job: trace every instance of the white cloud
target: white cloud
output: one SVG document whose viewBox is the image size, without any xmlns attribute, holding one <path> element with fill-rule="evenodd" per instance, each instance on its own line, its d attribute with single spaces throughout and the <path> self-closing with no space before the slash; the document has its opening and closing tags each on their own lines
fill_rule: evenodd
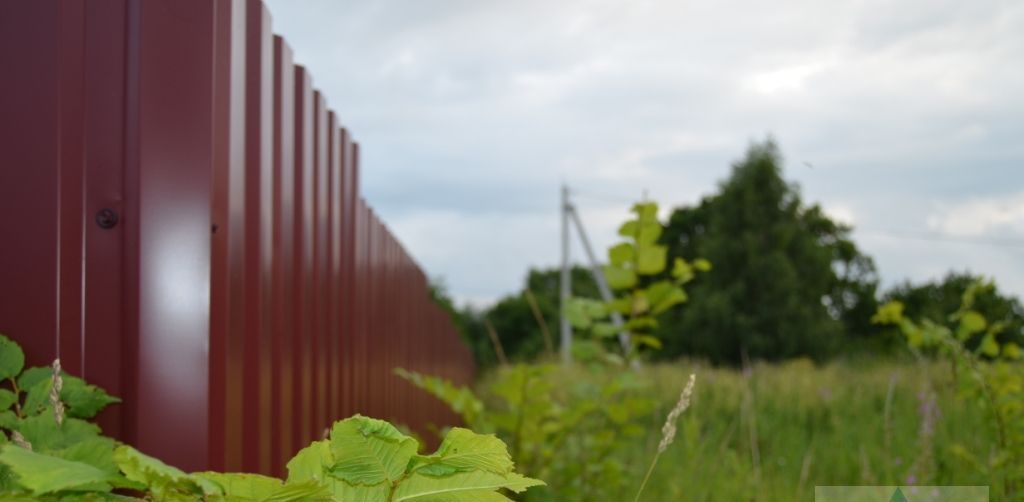
<svg viewBox="0 0 1024 502">
<path fill-rule="evenodd" d="M 501 2 L 442 0 L 435 2 L 328 0 L 267 0 L 275 25 L 363 147 L 363 187 L 370 201 L 431 275 L 445 275 L 455 295 L 478 302 L 516 289 L 528 266 L 556 264 L 558 186 L 566 181 L 577 189 L 596 247 L 610 242 L 629 202 L 645 191 L 665 206 L 696 202 L 701 194 L 712 192 L 750 142 L 772 132 L 788 159 L 787 176 L 801 184 L 805 201 L 819 202 L 835 217 L 890 234 L 927 230 L 980 239 L 1009 232 L 1021 235 L 1020 195 L 1004 195 L 1024 184 L 1024 92 L 1024 3 L 993 0 L 863 0 L 851 3 L 791 0 L 769 3 L 578 0 Z M 975 245 L 924 243 L 872 236 L 859 231 L 860 246 L 875 256 L 887 280 L 940 274 L 951 268 L 984 269 L 1024 294 L 1024 271 L 1017 260 L 1002 258 L 1008 250 Z M 602 194 L 603 199 L 584 199 L 587 193 Z"/>
<path fill-rule="evenodd" d="M 967 237 L 992 237 L 998 239 L 1009 237 L 1024 237 L 1024 191 L 1012 195 L 971 199 L 942 206 L 933 211 L 926 221 L 929 229 L 948 235 Z"/>
</svg>

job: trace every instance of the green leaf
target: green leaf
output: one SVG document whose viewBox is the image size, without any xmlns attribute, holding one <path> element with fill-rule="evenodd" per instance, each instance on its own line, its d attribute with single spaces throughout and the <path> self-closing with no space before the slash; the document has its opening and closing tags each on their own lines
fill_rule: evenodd
<svg viewBox="0 0 1024 502">
<path fill-rule="evenodd" d="M 631 310 L 631 315 L 634 316 L 648 312 L 650 308 L 650 302 L 644 291 L 637 290 L 633 292 Z"/>
<path fill-rule="evenodd" d="M 704 272 L 709 272 L 712 268 L 711 262 L 703 258 L 696 258 L 693 263 L 693 267 L 699 271 Z"/>
<path fill-rule="evenodd" d="M 644 275 L 652 275 L 660 273 L 664 270 L 665 266 L 667 251 L 667 247 L 660 245 L 653 245 L 649 246 L 642 246 L 638 247 L 637 272 Z"/>
<path fill-rule="evenodd" d="M 462 386 L 457 386 L 442 378 L 422 375 L 414 372 L 409 372 L 401 368 L 396 368 L 395 373 L 444 402 L 454 411 L 460 415 L 465 423 L 477 429 L 483 420 L 484 404 L 469 388 Z"/>
<path fill-rule="evenodd" d="M 492 434 L 477 434 L 470 430 L 457 427 L 450 430 L 435 453 L 430 456 L 417 456 L 411 471 L 429 475 L 444 476 L 459 472 L 478 470 L 499 474 L 506 474 L 512 472 L 513 464 L 505 443 Z"/>
<path fill-rule="evenodd" d="M 693 268 L 682 258 L 676 257 L 673 263 L 673 268 L 671 273 L 672 277 L 680 283 L 685 283 L 690 281 L 694 276 Z"/>
<path fill-rule="evenodd" d="M 620 266 L 633 260 L 634 256 L 634 247 L 629 243 L 620 243 L 608 249 L 609 262 L 615 266 Z"/>
<path fill-rule="evenodd" d="M 200 472 L 191 475 L 194 480 L 211 483 L 217 486 L 222 494 L 229 500 L 242 500 L 263 502 L 274 501 L 278 502 L 315 499 L 323 500 L 329 498 L 330 491 L 326 486 L 316 481 L 310 480 L 302 483 L 284 484 L 280 479 L 256 474 L 234 473 Z"/>
<path fill-rule="evenodd" d="M 483 492 L 494 491 L 503 488 L 519 493 L 532 486 L 544 485 L 542 481 L 528 478 L 515 473 L 503 475 L 482 471 L 459 472 L 445 477 L 437 477 L 416 473 L 412 474 L 399 483 L 392 497 L 393 501 L 398 502 L 409 500 L 420 502 L 444 500 L 477 500 L 479 499 L 451 498 L 446 499 L 441 497 L 460 497 L 470 492 Z"/>
<path fill-rule="evenodd" d="M 96 386 L 88 384 L 83 380 L 62 372 L 62 381 L 61 400 L 67 406 L 67 416 L 79 418 L 91 418 L 108 405 L 114 403 L 121 402 L 118 398 L 110 396 L 102 389 Z M 35 414 L 40 412 L 49 405 L 49 397 L 52 386 L 52 370 L 40 379 L 36 374 L 25 382 L 32 387 L 21 387 L 28 390 L 23 410 L 28 414 Z M 34 367 L 31 371 L 36 372 Z"/>
<path fill-rule="evenodd" d="M 996 357 L 1000 353 L 1000 348 L 993 335 L 986 335 L 982 340 L 978 348 L 978 351 L 983 354 L 990 357 Z"/>
<path fill-rule="evenodd" d="M 404 435 L 388 422 L 357 415 L 335 423 L 331 431 L 330 448 L 336 460 L 330 474 L 352 484 L 374 485 L 383 481 L 394 482 L 401 478 L 410 460 L 419 447 L 414 439 Z"/>
<path fill-rule="evenodd" d="M 13 392 L 7 389 L 0 389 L 0 410 L 8 410 L 18 400 L 18 396 Z"/>
<path fill-rule="evenodd" d="M 631 210 L 636 213 L 640 222 L 646 222 L 657 221 L 658 204 L 653 202 L 648 202 L 644 203 L 636 203 Z"/>
<path fill-rule="evenodd" d="M 331 492 L 328 487 L 318 482 L 308 481 L 308 482 L 292 484 L 286 484 L 268 497 L 264 499 L 264 502 L 286 502 L 308 500 L 330 500 Z"/>
<path fill-rule="evenodd" d="M 565 317 L 574 328 L 579 329 L 588 329 L 592 323 L 592 319 L 588 314 L 584 299 L 578 298 L 570 298 L 563 310 Z"/>
<path fill-rule="evenodd" d="M 22 371 L 24 364 L 24 354 L 20 346 L 15 342 L 4 335 L 0 334 L 0 379 L 4 380 L 15 377 Z"/>
<path fill-rule="evenodd" d="M 218 486 L 201 478 L 193 478 L 179 469 L 168 465 L 155 458 L 148 456 L 129 446 L 123 445 L 116 448 L 114 454 L 114 461 L 128 479 L 146 485 L 157 499 L 170 498 L 184 494 L 195 496 L 220 494 Z"/>
<path fill-rule="evenodd" d="M 471 490 L 464 492 L 457 492 L 437 494 L 424 498 L 415 499 L 420 502 L 512 502 L 512 500 L 498 492 L 486 490 Z"/>
<path fill-rule="evenodd" d="M 12 430 L 16 430 L 20 428 L 20 421 L 13 411 L 9 410 L 0 411 L 0 428 Z"/>
<path fill-rule="evenodd" d="M 236 473 L 199 472 L 191 474 L 193 479 L 201 479 L 217 485 L 225 496 L 251 499 L 256 500 L 263 500 L 283 486 L 283 482 L 278 479 L 256 474 Z"/>
<path fill-rule="evenodd" d="M 0 448 L 0 461 L 8 466 L 19 477 L 18 482 L 34 494 L 38 495 L 81 487 L 86 487 L 98 491 L 110 491 L 111 487 L 105 483 L 111 475 L 88 464 L 72 461 L 27 450 L 9 443 Z"/>
<path fill-rule="evenodd" d="M 616 290 L 629 289 L 635 286 L 637 281 L 637 276 L 634 270 L 616 266 L 604 266 L 603 269 L 607 283 L 610 288 Z"/>
<path fill-rule="evenodd" d="M 375 485 L 351 485 L 341 480 L 331 477 L 327 481 L 327 485 L 331 495 L 331 500 L 338 502 L 391 502 L 389 496 L 391 493 L 391 484 L 387 482 L 382 482 Z"/>
<path fill-rule="evenodd" d="M 651 245 L 657 242 L 663 232 L 663 228 L 661 224 L 655 221 L 651 222 L 643 222 L 637 227 L 638 233 L 634 236 L 637 246 L 644 246 Z"/>
<path fill-rule="evenodd" d="M 871 318 L 871 322 L 877 324 L 898 324 L 903 318 L 904 303 L 897 301 L 891 301 L 879 307 L 875 315 Z"/>
<path fill-rule="evenodd" d="M 635 345 L 640 346 L 647 346 L 657 350 L 659 350 L 662 348 L 662 344 L 660 340 L 656 337 L 649 335 L 634 334 L 631 339 Z"/>
<path fill-rule="evenodd" d="M 638 222 L 635 220 L 628 220 L 619 227 L 618 234 L 623 237 L 634 238 L 637 231 Z"/>
<path fill-rule="evenodd" d="M 312 480 L 319 481 L 324 479 L 327 475 L 326 470 L 334 465 L 334 458 L 331 452 L 329 440 L 322 440 L 314 442 L 301 450 L 287 463 L 288 477 L 288 482 L 302 482 Z"/>
<path fill-rule="evenodd" d="M 21 389 L 26 390 L 26 396 L 22 410 L 25 415 L 36 415 L 43 412 L 49 405 L 49 396 L 52 385 L 52 378 L 48 376 L 40 380 L 35 382 L 29 387 L 21 387 Z"/>
<path fill-rule="evenodd" d="M 635 316 L 626 322 L 626 329 L 631 332 L 637 332 L 645 330 L 652 330 L 657 328 L 659 324 L 655 318 L 648 316 Z"/>
<path fill-rule="evenodd" d="M 100 437 L 100 429 L 96 425 L 79 419 L 67 418 L 59 426 L 56 422 L 52 408 L 47 408 L 43 413 L 24 419 L 19 426 L 19 430 L 32 445 L 34 450 L 42 452 L 48 452 L 65 449 L 83 441 Z"/>
<path fill-rule="evenodd" d="M 113 458 L 114 451 L 116 444 L 112 438 L 99 436 L 85 439 L 61 450 L 54 451 L 53 455 L 67 460 L 85 463 L 114 476 L 119 475 L 119 470 Z"/>
<path fill-rule="evenodd" d="M 18 386 L 22 391 L 26 391 L 39 382 L 47 379 L 52 376 L 52 369 L 49 367 L 33 367 L 23 371 L 17 379 Z"/>
<path fill-rule="evenodd" d="M 82 379 L 71 376 L 62 376 L 63 382 L 61 393 L 61 399 L 67 407 L 68 416 L 80 418 L 91 418 L 108 405 L 119 402 L 118 398 L 110 396 L 101 388 L 88 384 Z"/>
<path fill-rule="evenodd" d="M 1009 342 L 1002 345 L 1002 356 L 1007 359 L 1014 360 L 1020 359 L 1021 355 L 1021 349 L 1015 342 Z"/>
<path fill-rule="evenodd" d="M 972 310 L 967 310 L 960 318 L 960 330 L 968 336 L 981 332 L 986 328 L 987 323 L 984 317 L 976 311 Z"/>
<path fill-rule="evenodd" d="M 598 337 L 605 338 L 611 337 L 617 335 L 622 329 L 612 323 L 606 322 L 598 322 L 593 324 L 592 329 L 593 334 Z"/>
<path fill-rule="evenodd" d="M 651 305 L 651 312 L 655 315 L 659 314 L 678 304 L 686 301 L 687 297 L 684 291 L 678 286 L 668 281 L 659 281 L 652 284 L 646 288 L 645 293 Z"/>
</svg>

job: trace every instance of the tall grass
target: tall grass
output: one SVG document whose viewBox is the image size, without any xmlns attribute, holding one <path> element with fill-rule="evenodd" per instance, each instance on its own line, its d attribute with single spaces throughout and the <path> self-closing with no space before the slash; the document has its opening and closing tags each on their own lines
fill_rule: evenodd
<svg viewBox="0 0 1024 502">
<path fill-rule="evenodd" d="M 609 453 L 631 469 L 627 474 L 640 486 L 662 436 L 661 421 L 678 402 L 680 383 L 696 372 L 701 380 L 692 397 L 692 406 L 678 420 L 678 434 L 651 470 L 641 500 L 664 501 L 740 500 L 771 501 L 813 500 L 814 486 L 871 484 L 994 485 L 983 467 L 973 465 L 963 451 L 985 459 L 995 441 L 980 408 L 958 398 L 948 380 L 949 365 L 875 361 L 839 362 L 819 367 L 804 359 L 781 364 L 754 364 L 745 372 L 687 362 L 648 365 L 640 371 L 660 405 L 643 424 L 648 436 Z M 560 490 L 557 479 L 548 479 L 551 486 L 537 498 L 549 500 L 575 500 Z M 568 370 L 557 376 L 560 385 L 576 385 L 593 373 Z M 624 500 L 623 494 L 607 492 L 602 500 Z M 992 485 L 993 495 L 1002 492 Z"/>
</svg>

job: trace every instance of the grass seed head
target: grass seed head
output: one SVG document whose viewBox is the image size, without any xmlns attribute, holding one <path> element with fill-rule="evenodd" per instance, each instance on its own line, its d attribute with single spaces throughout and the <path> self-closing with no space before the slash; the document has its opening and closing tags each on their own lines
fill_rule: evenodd
<svg viewBox="0 0 1024 502">
<path fill-rule="evenodd" d="M 65 413 L 65 408 L 63 403 L 60 398 L 63 384 L 61 374 L 61 367 L 59 358 L 54 360 L 52 367 L 52 384 L 49 398 L 50 402 L 54 409 L 54 413 L 55 419 L 58 425 L 62 424 Z"/>
<path fill-rule="evenodd" d="M 696 375 L 691 374 L 687 383 L 680 395 L 679 399 L 674 407 L 670 412 L 662 429 L 663 436 L 658 446 L 658 450 L 659 454 L 664 452 L 673 441 L 677 431 L 676 423 L 680 415 L 689 407 L 693 391 L 695 385 Z"/>
</svg>

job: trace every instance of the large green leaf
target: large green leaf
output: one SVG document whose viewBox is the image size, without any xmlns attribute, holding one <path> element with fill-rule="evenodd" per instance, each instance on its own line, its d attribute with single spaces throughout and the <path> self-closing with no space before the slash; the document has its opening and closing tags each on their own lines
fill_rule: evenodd
<svg viewBox="0 0 1024 502">
<path fill-rule="evenodd" d="M 450 430 L 435 453 L 429 456 L 418 456 L 414 461 L 412 472 L 442 476 L 464 471 L 479 470 L 499 474 L 506 474 L 512 472 L 514 465 L 504 442 L 493 435 L 477 434 L 470 430 L 457 427 Z"/>
<path fill-rule="evenodd" d="M 331 452 L 329 440 L 323 440 L 314 442 L 301 450 L 287 463 L 288 477 L 288 482 L 302 482 L 310 480 L 323 480 L 327 476 L 326 472 L 334 463 L 334 458 Z"/>
<path fill-rule="evenodd" d="M 634 270 L 625 268 L 618 266 L 604 266 L 603 269 L 605 277 L 609 287 L 616 290 L 629 289 L 636 285 L 637 277 Z"/>
<path fill-rule="evenodd" d="M 339 479 L 328 477 L 327 482 L 327 487 L 331 495 L 331 500 L 338 502 L 391 502 L 391 483 L 385 481 L 374 485 L 351 485 Z"/>
<path fill-rule="evenodd" d="M 645 222 L 638 225 L 638 232 L 634 235 L 637 246 L 651 245 L 657 242 L 663 232 L 663 228 L 661 224 L 655 221 L 651 222 Z"/>
<path fill-rule="evenodd" d="M 34 367 L 24 370 L 17 379 L 18 386 L 22 391 L 26 391 L 40 381 L 44 380 L 52 376 L 52 368 L 43 366 L 41 367 Z"/>
<path fill-rule="evenodd" d="M 200 472 L 191 474 L 192 479 L 198 481 L 205 481 L 215 484 L 224 495 L 230 498 L 236 498 L 257 501 L 262 501 L 283 487 L 283 482 L 278 479 L 256 474 L 236 473 Z"/>
<path fill-rule="evenodd" d="M 644 246 L 639 246 L 637 250 L 638 254 L 637 261 L 637 271 L 639 274 L 650 275 L 661 273 L 665 267 L 667 252 L 667 247 L 660 245 L 646 245 Z"/>
<path fill-rule="evenodd" d="M 620 266 L 634 259 L 634 248 L 632 244 L 623 242 L 611 247 L 608 251 L 609 261 L 611 265 Z"/>
<path fill-rule="evenodd" d="M 986 335 L 981 341 L 977 350 L 984 355 L 991 357 L 996 357 L 1000 351 L 1000 347 L 993 335 Z"/>
<path fill-rule="evenodd" d="M 636 213 L 640 222 L 648 222 L 657 221 L 658 204 L 653 202 L 641 202 L 634 205 L 632 209 L 634 213 Z"/>
<path fill-rule="evenodd" d="M 110 477 L 109 473 L 85 463 L 72 461 L 27 450 L 9 443 L 0 448 L 0 462 L 7 465 L 18 477 L 18 482 L 34 494 L 43 494 L 80 487 L 87 487 L 96 491 L 110 491 L 111 487 L 106 482 Z"/>
<path fill-rule="evenodd" d="M 326 485 L 314 480 L 297 483 L 284 484 L 280 479 L 254 474 L 234 473 L 202 472 L 191 475 L 194 480 L 212 483 L 217 486 L 227 500 L 262 502 L 276 501 L 281 502 L 303 500 L 330 500 L 330 491 Z"/>
<path fill-rule="evenodd" d="M 116 443 L 112 438 L 98 436 L 82 440 L 62 450 L 53 451 L 53 455 L 64 459 L 88 464 L 112 475 L 117 475 L 119 471 L 113 457 Z"/>
<path fill-rule="evenodd" d="M 22 371 L 24 364 L 24 354 L 20 346 L 15 342 L 0 333 L 0 380 L 4 380 L 15 377 Z"/>
<path fill-rule="evenodd" d="M 80 378 L 64 375 L 61 393 L 61 399 L 67 406 L 67 416 L 82 418 L 91 418 L 108 405 L 119 402 L 118 398 L 109 395 L 101 388 L 88 384 Z"/>
<path fill-rule="evenodd" d="M 463 492 L 442 493 L 418 498 L 414 499 L 418 502 L 512 502 L 512 500 L 498 492 L 486 490 L 471 490 Z"/>
<path fill-rule="evenodd" d="M 66 418 L 62 424 L 57 424 L 52 408 L 47 408 L 41 414 L 26 418 L 19 425 L 19 430 L 32 445 L 34 450 L 46 452 L 65 449 L 83 441 L 100 437 L 100 430 L 98 426 L 80 419 Z"/>
<path fill-rule="evenodd" d="M 638 222 L 635 220 L 628 220 L 620 226 L 618 232 L 619 236 L 631 238 L 634 237 L 637 231 L 638 226 Z"/>
<path fill-rule="evenodd" d="M 650 285 L 646 290 L 646 295 L 651 305 L 651 313 L 655 315 L 659 314 L 678 304 L 685 302 L 687 298 L 686 294 L 682 288 L 668 281 L 659 281 Z"/>
<path fill-rule="evenodd" d="M 220 491 L 217 485 L 201 478 L 194 478 L 180 470 L 142 453 L 127 445 L 123 445 L 116 448 L 114 454 L 114 461 L 128 479 L 146 485 L 157 499 L 180 498 L 183 494 L 195 497 L 205 495 L 219 495 Z"/>
<path fill-rule="evenodd" d="M 292 484 L 286 484 L 280 488 L 268 497 L 264 499 L 264 502 L 288 502 L 306 500 L 331 500 L 331 493 L 328 487 L 323 484 L 313 481 L 308 482 Z"/>
<path fill-rule="evenodd" d="M 963 313 L 960 318 L 960 323 L 958 327 L 958 338 L 964 340 L 971 336 L 984 330 L 987 326 L 987 321 L 979 312 L 972 310 L 968 310 Z"/>
<path fill-rule="evenodd" d="M 87 384 L 84 380 L 62 372 L 62 380 L 61 401 L 67 406 L 67 415 L 71 417 L 84 418 L 91 418 L 108 405 L 114 403 L 121 402 L 118 398 L 110 396 L 102 389 L 96 386 Z M 23 388 L 28 391 L 23 409 L 28 414 L 38 413 L 49 405 L 49 398 L 52 385 L 52 372 L 39 379 L 38 369 L 34 367 L 31 371 L 36 373 L 32 378 L 28 378 L 25 383 L 32 386 Z"/>
<path fill-rule="evenodd" d="M 528 478 L 515 473 L 503 475 L 482 471 L 459 472 L 448 476 L 438 477 L 414 473 L 403 480 L 395 490 L 391 500 L 397 502 L 412 500 L 422 502 L 448 500 L 467 500 L 457 498 L 453 499 L 444 497 L 459 497 L 471 492 L 481 492 L 494 491 L 504 488 L 519 493 L 532 486 L 544 485 L 542 481 Z"/>
<path fill-rule="evenodd" d="M 331 470 L 331 475 L 353 484 L 374 485 L 386 480 L 394 482 L 401 478 L 418 447 L 415 440 L 403 434 L 389 422 L 357 415 L 335 423 L 331 431 L 330 448 L 336 462 Z"/>
</svg>

